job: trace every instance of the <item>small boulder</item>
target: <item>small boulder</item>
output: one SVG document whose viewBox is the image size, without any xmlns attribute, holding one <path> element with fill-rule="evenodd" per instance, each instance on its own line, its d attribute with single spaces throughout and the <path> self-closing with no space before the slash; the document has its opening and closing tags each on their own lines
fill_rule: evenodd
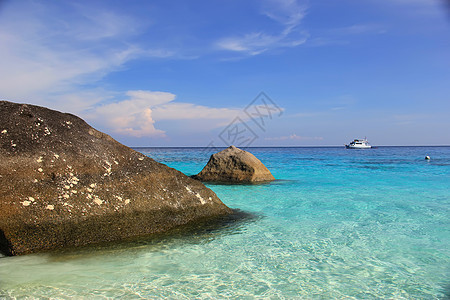
<svg viewBox="0 0 450 300">
<path fill-rule="evenodd" d="M 252 154 L 234 146 L 230 146 L 224 150 L 214 154 L 210 158 L 207 164 L 199 174 L 192 177 L 202 181 L 230 183 L 245 183 L 271 181 L 275 179 L 269 170 L 265 167 L 263 163 Z"/>
<path fill-rule="evenodd" d="M 231 213 L 230 209 L 222 203 L 213 191 L 205 187 L 202 183 L 121 144 L 109 136 L 94 129 L 78 117 L 37 106 L 0 101 L 0 252 L 9 255 L 18 255 L 58 248 L 82 246 L 95 243 L 116 241 L 169 230 L 174 227 L 202 219 Z"/>
</svg>

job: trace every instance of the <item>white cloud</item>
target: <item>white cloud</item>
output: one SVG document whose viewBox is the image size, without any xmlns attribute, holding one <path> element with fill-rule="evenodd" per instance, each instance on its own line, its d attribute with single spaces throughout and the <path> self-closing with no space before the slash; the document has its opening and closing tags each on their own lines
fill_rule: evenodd
<svg viewBox="0 0 450 300">
<path fill-rule="evenodd" d="M 52 2 L 19 1 L 6 3 L 0 12 L 0 77 L 0 98 L 20 100 L 31 99 L 38 104 L 50 95 L 58 95 L 64 96 L 82 90 L 79 86 L 89 83 L 95 82 L 112 72 L 121 69 L 128 61 L 141 57 L 156 57 L 160 58 L 172 56 L 173 52 L 162 49 L 142 49 L 140 45 L 130 42 L 135 35 L 140 32 L 142 25 L 126 15 L 103 9 L 96 9 L 94 5 L 90 6 L 83 6 L 76 3 L 67 3 L 60 5 Z"/>
<path fill-rule="evenodd" d="M 82 117 L 87 117 L 94 108 L 100 104 L 115 99 L 119 94 L 100 88 L 85 90 L 81 90 L 70 92 L 64 91 L 63 95 L 58 92 L 50 94 L 46 97 L 32 102 L 35 104 L 41 105 L 64 112 L 69 112 Z"/>
<path fill-rule="evenodd" d="M 272 19 L 278 22 L 287 26 L 287 28 L 291 28 L 291 29 L 299 24 L 306 14 L 307 6 L 298 2 L 298 0 L 264 0 L 263 3 L 263 13 Z"/>
<path fill-rule="evenodd" d="M 176 97 L 174 94 L 166 92 L 158 92 L 150 91 L 136 90 L 127 92 L 128 99 L 112 103 L 100 105 L 89 112 L 85 113 L 87 119 L 95 122 L 107 130 L 124 136 L 143 137 L 165 137 L 165 131 L 155 128 L 155 121 L 172 120 L 188 120 L 196 122 L 203 122 L 207 120 L 209 129 L 220 127 L 225 125 L 237 116 L 242 113 L 242 109 L 234 108 L 217 108 L 180 102 L 173 102 Z"/>
<path fill-rule="evenodd" d="M 242 37 L 231 37 L 220 40 L 217 44 L 220 48 L 227 50 L 241 52 L 246 52 L 252 55 L 256 55 L 261 53 L 267 50 L 269 46 L 282 39 L 282 36 L 270 36 L 260 32 L 254 33 L 247 34 Z"/>
<path fill-rule="evenodd" d="M 298 26 L 306 14 L 306 6 L 301 4 L 296 0 L 266 0 L 262 2 L 262 14 L 281 25 L 281 30 L 276 33 L 270 33 L 262 31 L 255 31 L 244 34 L 227 37 L 218 40 L 216 43 L 217 48 L 225 50 L 243 53 L 251 55 L 257 55 L 269 50 L 277 48 L 295 47 L 305 43 L 308 37 L 306 31 L 298 29 Z"/>
<path fill-rule="evenodd" d="M 300 45 L 306 42 L 306 35 L 293 39 L 287 38 L 287 34 L 283 33 L 279 35 L 268 35 L 262 32 L 253 33 L 247 34 L 241 37 L 231 37 L 222 39 L 217 42 L 217 46 L 222 49 L 227 50 L 239 52 L 244 52 L 251 55 L 257 55 L 274 48 L 293 47 Z"/>
<path fill-rule="evenodd" d="M 175 100 L 176 96 L 174 94 L 166 92 L 157 92 L 141 90 L 132 90 L 134 91 L 129 91 L 125 94 L 132 99 L 121 102 L 123 103 L 130 103 L 134 107 L 137 103 L 146 104 L 144 105 L 154 106 L 168 103 Z"/>
<path fill-rule="evenodd" d="M 127 36 L 135 34 L 139 31 L 140 24 L 132 18 L 122 14 L 118 14 L 112 11 L 105 10 L 104 8 L 98 9 L 92 6 L 86 7 L 73 2 L 74 9 L 78 12 L 78 21 L 76 26 L 72 26 L 73 23 L 67 24 L 67 35 L 71 36 L 79 40 L 94 41 L 115 38 L 119 36 Z"/>
<path fill-rule="evenodd" d="M 136 137 L 165 137 L 164 131 L 155 128 L 154 124 L 152 107 L 162 104 L 169 103 L 175 99 L 175 95 L 167 92 L 155 92 L 149 91 L 137 90 L 135 91 L 129 91 L 125 94 L 131 98 L 119 102 L 102 105 L 96 108 L 89 119 L 98 118 L 102 126 L 118 134 Z"/>
<path fill-rule="evenodd" d="M 156 120 L 170 120 L 209 119 L 216 120 L 220 123 L 220 121 L 230 121 L 243 111 L 242 109 L 234 108 L 216 108 L 199 105 L 197 105 L 190 103 L 171 103 L 155 107 L 154 111 Z"/>
</svg>

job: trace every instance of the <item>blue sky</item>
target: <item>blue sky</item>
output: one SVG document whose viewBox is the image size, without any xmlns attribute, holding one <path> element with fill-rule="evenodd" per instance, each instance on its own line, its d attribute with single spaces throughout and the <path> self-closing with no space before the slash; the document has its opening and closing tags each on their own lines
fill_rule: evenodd
<svg viewBox="0 0 450 300">
<path fill-rule="evenodd" d="M 135 1 L 18 1 L 0 1 L 0 99 L 35 104 L 79 115 L 96 128 L 107 133 L 128 146 L 205 146 L 211 143 L 218 147 L 243 140 L 232 140 L 226 131 L 235 126 L 245 129 L 253 135 L 252 146 L 341 145 L 354 138 L 367 136 L 374 145 L 450 145 L 450 12 L 444 1 L 424 0 L 380 0 L 304 1 L 299 0 Z M 270 99 L 258 97 L 263 91 Z M 263 117 L 251 115 L 258 110 Z M 273 106 L 280 110 L 263 110 Z"/>
</svg>

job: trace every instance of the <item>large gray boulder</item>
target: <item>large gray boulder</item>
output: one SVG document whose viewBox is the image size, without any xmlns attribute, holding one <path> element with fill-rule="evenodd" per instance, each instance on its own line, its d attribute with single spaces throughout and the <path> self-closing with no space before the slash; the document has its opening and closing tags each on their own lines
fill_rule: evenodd
<svg viewBox="0 0 450 300">
<path fill-rule="evenodd" d="M 0 101 L 0 252 L 9 255 L 17 255 L 57 248 L 79 246 L 88 244 L 118 240 L 165 231 L 176 226 L 204 218 L 227 214 L 232 211 L 222 203 L 215 193 L 201 183 L 186 176 L 180 172 L 155 161 L 119 143 L 107 135 L 94 129 L 78 117 L 36 106 Z"/>
<path fill-rule="evenodd" d="M 261 161 L 252 154 L 246 151 L 240 149 L 234 146 L 230 146 L 224 150 L 214 154 L 210 158 L 207 164 L 199 174 L 192 176 L 196 179 L 203 181 L 231 183 L 245 183 L 271 181 L 275 179 L 269 170 L 263 165 Z"/>
</svg>

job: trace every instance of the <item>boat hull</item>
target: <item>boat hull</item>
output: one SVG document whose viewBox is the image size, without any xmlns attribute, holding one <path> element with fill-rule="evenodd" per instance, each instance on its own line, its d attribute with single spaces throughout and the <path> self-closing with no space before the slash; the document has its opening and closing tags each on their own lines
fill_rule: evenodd
<svg viewBox="0 0 450 300">
<path fill-rule="evenodd" d="M 358 146 L 346 145 L 344 146 L 348 149 L 370 149 L 373 147 L 371 146 Z"/>
</svg>

